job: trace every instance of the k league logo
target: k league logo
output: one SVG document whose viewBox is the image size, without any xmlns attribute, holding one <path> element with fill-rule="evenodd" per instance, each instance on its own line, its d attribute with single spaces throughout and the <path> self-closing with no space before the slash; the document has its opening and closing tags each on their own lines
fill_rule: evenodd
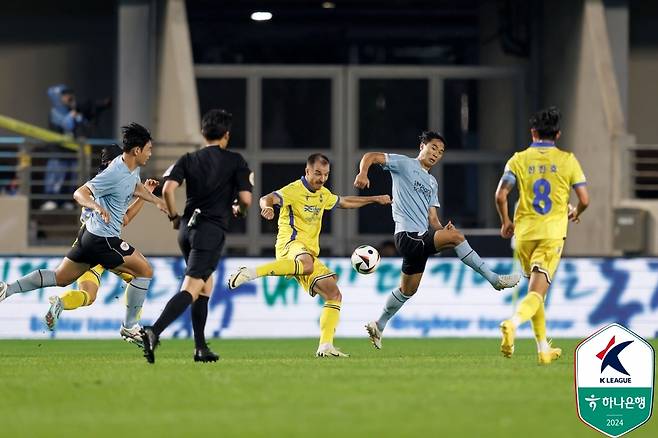
<svg viewBox="0 0 658 438">
<path fill-rule="evenodd" d="M 635 333 L 618 324 L 610 324 L 589 337 L 579 344 L 575 353 L 575 375 L 577 408 L 580 419 L 589 426 L 610 437 L 618 437 L 644 424 L 651 416 L 652 408 L 655 368 L 655 354 L 652 346 Z"/>
</svg>

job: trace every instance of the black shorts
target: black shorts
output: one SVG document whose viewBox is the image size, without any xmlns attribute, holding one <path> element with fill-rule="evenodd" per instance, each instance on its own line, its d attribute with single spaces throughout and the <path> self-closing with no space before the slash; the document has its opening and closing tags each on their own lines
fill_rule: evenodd
<svg viewBox="0 0 658 438">
<path fill-rule="evenodd" d="M 99 264 L 108 269 L 114 269 L 124 263 L 124 257 L 132 255 L 135 251 L 133 247 L 119 237 L 105 237 L 97 236 L 88 231 L 85 226 L 82 226 L 74 243 L 66 256 L 68 258 L 74 262 L 87 264 L 93 267 Z"/>
<path fill-rule="evenodd" d="M 434 230 L 429 230 L 421 235 L 411 232 L 400 232 L 395 234 L 395 243 L 397 251 L 403 256 L 402 271 L 404 274 L 411 275 L 424 272 L 427 260 L 432 255 L 438 253 L 434 245 Z"/>
<path fill-rule="evenodd" d="M 178 243 L 186 262 L 186 276 L 207 280 L 215 270 L 219 261 L 225 240 L 225 232 L 220 226 L 206 220 L 199 218 L 196 225 L 190 229 L 187 225 L 188 218 L 181 219 L 181 224 L 178 236 Z"/>
</svg>

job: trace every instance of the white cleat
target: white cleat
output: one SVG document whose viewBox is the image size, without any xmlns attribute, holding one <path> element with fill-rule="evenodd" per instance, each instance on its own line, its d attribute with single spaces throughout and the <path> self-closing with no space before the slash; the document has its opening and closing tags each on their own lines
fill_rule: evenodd
<svg viewBox="0 0 658 438">
<path fill-rule="evenodd" d="M 234 289 L 249 281 L 254 280 L 256 277 L 252 275 L 251 270 L 244 266 L 239 268 L 239 270 L 235 273 L 230 275 L 228 282 L 229 289 Z"/>
<path fill-rule="evenodd" d="M 57 325 L 58 320 L 63 309 L 63 304 L 61 299 L 58 295 L 49 297 L 50 307 L 44 318 L 45 323 L 50 331 L 54 331 Z"/>
<path fill-rule="evenodd" d="M 140 348 L 142 348 L 143 344 L 141 333 L 142 328 L 139 324 L 135 324 L 130 328 L 125 327 L 122 323 L 120 330 L 120 334 L 123 339 L 127 342 L 136 344 Z"/>
<path fill-rule="evenodd" d="M 3 282 L 0 282 L 0 302 L 1 302 L 7 298 L 7 291 L 8 287 L 7 283 Z"/>
<path fill-rule="evenodd" d="M 491 285 L 497 290 L 502 290 L 507 288 L 511 288 L 515 286 L 519 283 L 521 276 L 519 273 L 513 273 L 515 274 L 499 275 L 498 274 L 498 278 L 495 284 Z"/>
<path fill-rule="evenodd" d="M 382 333 L 375 321 L 373 321 L 366 324 L 365 327 L 372 343 L 374 347 L 378 350 L 382 348 Z"/>
<path fill-rule="evenodd" d="M 336 358 L 345 357 L 349 357 L 349 355 L 338 350 L 331 344 L 322 344 L 318 349 L 316 353 L 316 357 L 332 357 Z"/>
</svg>

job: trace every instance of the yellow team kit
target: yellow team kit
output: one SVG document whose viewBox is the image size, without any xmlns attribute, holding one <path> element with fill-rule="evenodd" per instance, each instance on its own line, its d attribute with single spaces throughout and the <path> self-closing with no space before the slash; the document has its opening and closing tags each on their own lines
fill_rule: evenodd
<svg viewBox="0 0 658 438">
<path fill-rule="evenodd" d="M 519 192 L 519 203 L 514 216 L 516 249 L 525 276 L 529 276 L 530 272 L 535 268 L 546 274 L 549 283 L 556 270 L 560 260 L 564 241 L 566 237 L 568 224 L 568 207 L 570 190 L 586 183 L 586 178 L 578 161 L 573 153 L 560 150 L 551 142 L 535 142 L 525 150 L 514 154 L 507 163 L 505 170 L 505 178 L 511 178 L 516 182 Z"/>
</svg>

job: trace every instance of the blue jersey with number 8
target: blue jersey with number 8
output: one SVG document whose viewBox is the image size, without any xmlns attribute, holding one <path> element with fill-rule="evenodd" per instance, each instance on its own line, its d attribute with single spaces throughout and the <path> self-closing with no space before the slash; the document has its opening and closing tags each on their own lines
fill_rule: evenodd
<svg viewBox="0 0 658 438">
<path fill-rule="evenodd" d="M 560 239 L 566 237 L 568 221 L 568 206 L 570 190 L 580 185 L 586 184 L 586 178 L 578 161 L 573 153 L 560 150 L 551 142 L 536 142 L 525 150 L 514 154 L 507 162 L 503 178 L 517 185 L 519 192 L 519 204 L 514 216 L 515 228 L 515 239 L 522 240 Z"/>
</svg>

